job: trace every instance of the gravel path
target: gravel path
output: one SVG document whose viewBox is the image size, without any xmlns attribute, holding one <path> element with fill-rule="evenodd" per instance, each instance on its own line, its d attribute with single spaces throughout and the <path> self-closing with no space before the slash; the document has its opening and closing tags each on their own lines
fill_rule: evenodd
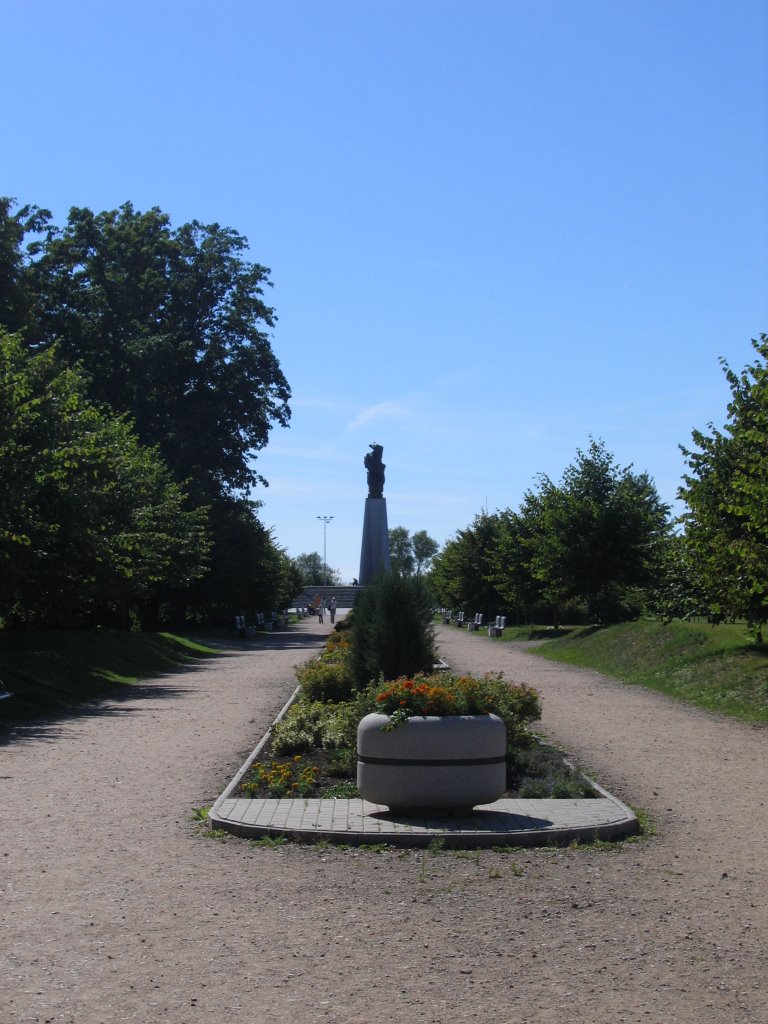
<svg viewBox="0 0 768 1024">
<path fill-rule="evenodd" d="M 0 784 L 5 812 L 0 837 L 0 983 L 2 1024 L 155 1024 L 246 1024 L 383 1024 L 395 1018 L 413 1024 L 617 1024 L 623 1022 L 762 1024 L 768 1021 L 766 881 L 766 733 L 671 703 L 658 695 L 535 658 L 522 648 L 447 627 L 439 628 L 442 655 L 458 670 L 502 670 L 509 679 L 531 682 L 543 693 L 544 730 L 620 798 L 651 813 L 659 825 L 658 837 L 613 848 L 468 853 L 260 847 L 234 838 L 211 840 L 192 819 L 192 808 L 213 801 L 294 689 L 293 667 L 317 650 L 329 628 L 306 619 L 289 634 L 265 635 L 246 651 L 232 650 L 203 665 L 164 677 L 59 722 L 15 729 L 0 745 Z"/>
</svg>

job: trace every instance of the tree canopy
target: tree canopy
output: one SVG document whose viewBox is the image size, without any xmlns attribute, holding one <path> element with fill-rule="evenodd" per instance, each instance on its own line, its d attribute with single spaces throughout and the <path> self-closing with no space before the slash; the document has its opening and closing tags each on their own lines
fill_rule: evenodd
<svg viewBox="0 0 768 1024">
<path fill-rule="evenodd" d="M 37 394 L 32 430 L 56 434 L 56 445 L 29 439 L 26 469 L 12 434 L 32 412 L 7 398 L 4 411 L 8 428 L 4 471 L 35 483 L 6 499 L 5 543 L 19 544 L 14 516 L 31 494 L 42 494 L 40 480 L 61 482 L 41 521 L 48 533 L 43 544 L 24 532 L 30 548 L 15 558 L 16 578 L 33 551 L 46 551 L 45 560 L 26 565 L 30 582 L 49 570 L 60 588 L 62 608 L 69 600 L 63 580 L 67 572 L 80 602 L 89 580 L 92 589 L 148 602 L 157 610 L 170 603 L 199 618 L 204 600 L 222 616 L 228 601 L 241 603 L 247 613 L 282 603 L 280 580 L 290 578 L 289 560 L 258 520 L 258 504 L 249 500 L 249 489 L 263 481 L 254 464 L 274 425 L 288 426 L 290 391 L 269 341 L 276 313 L 264 300 L 270 270 L 246 258 L 248 241 L 233 229 L 193 221 L 176 228 L 158 207 L 142 213 L 129 204 L 97 214 L 86 208 L 71 208 L 64 228 L 54 226 L 49 212 L 2 197 L 0 201 L 0 325 L 17 336 L 6 348 L 6 373 L 14 378 L 17 398 L 31 381 L 48 380 L 56 403 Z M 94 568 L 87 561 L 98 537 L 115 539 L 110 517 L 134 508 L 131 498 L 144 503 L 142 540 L 131 540 L 132 551 L 146 550 L 153 531 L 158 545 L 153 560 L 134 565 L 124 552 L 138 526 L 124 527 L 118 547 L 98 554 Z M 74 513 L 79 492 L 89 492 L 76 530 Z M 238 565 L 230 555 L 235 536 L 241 555 Z M 98 504 L 98 511 L 88 540 L 88 516 Z M 176 532 L 187 530 L 188 553 Z M 106 496 L 126 498 L 111 509 Z M 23 367 L 20 345 L 31 360 Z M 84 568 L 75 586 L 76 565 Z M 104 461 L 96 465 L 98 444 Z"/>
<path fill-rule="evenodd" d="M 69 363 L 80 362 L 89 375 L 91 397 L 133 417 L 140 440 L 159 447 L 166 462 L 178 479 L 192 479 L 205 501 L 221 491 L 242 490 L 260 480 L 251 459 L 266 444 L 272 423 L 288 425 L 290 390 L 271 347 L 266 329 L 274 326 L 275 312 L 263 300 L 269 269 L 244 259 L 248 241 L 234 230 L 192 221 L 175 229 L 158 207 L 141 214 L 128 202 L 116 210 L 96 214 L 86 208 L 71 208 L 65 228 L 47 227 L 38 256 L 28 267 L 34 297 L 26 339 L 35 350 L 55 344 Z"/>
<path fill-rule="evenodd" d="M 458 531 L 453 539 L 447 541 L 432 563 L 430 582 L 439 600 L 444 606 L 474 614 L 481 611 L 485 616 L 498 614 L 500 601 L 498 592 L 491 579 L 493 569 L 492 558 L 498 533 L 499 517 L 484 512 L 476 516 L 472 524 L 464 529 Z"/>
<path fill-rule="evenodd" d="M 187 587 L 206 572 L 208 545 L 205 507 L 189 508 L 183 489 L 175 483 L 156 450 L 142 446 L 126 421 L 88 401 L 84 376 L 78 369 L 58 367 L 55 349 L 29 356 L 17 337 L 0 332 L 0 497 L 0 616 L 30 622 L 83 624 L 88 613 L 99 607 L 116 609 L 123 601 L 143 599 L 158 584 Z"/>
<path fill-rule="evenodd" d="M 682 518 L 688 552 L 697 566 L 699 580 L 707 595 L 711 614 L 715 620 L 745 618 L 756 633 L 768 619 L 768 439 L 768 336 L 763 334 L 751 343 L 758 359 L 737 374 L 723 359 L 722 363 L 731 391 L 726 423 L 722 431 L 709 423 L 707 433 L 696 429 L 692 433 L 695 449 L 682 448 L 689 470 L 678 493 L 688 506 Z"/>
<path fill-rule="evenodd" d="M 491 615 L 515 610 L 527 618 L 532 607 L 544 602 L 556 611 L 566 602 L 582 602 L 590 619 L 607 622 L 632 615 L 633 592 L 651 585 L 670 528 L 668 506 L 661 501 L 649 475 L 618 466 L 601 441 L 592 441 L 586 453 L 578 450 L 575 462 L 565 470 L 560 485 L 541 474 L 537 489 L 526 493 L 519 509 L 478 515 L 472 524 L 445 545 L 434 561 L 430 579 L 440 600 L 448 607 Z"/>
<path fill-rule="evenodd" d="M 411 538 L 408 530 L 403 527 L 393 527 L 388 533 L 391 570 L 398 575 L 406 577 L 412 575 L 415 567 Z"/>
<path fill-rule="evenodd" d="M 529 544 L 531 576 L 540 584 L 545 598 L 553 604 L 576 599 L 586 602 L 590 618 L 603 622 L 625 617 L 628 608 L 626 601 L 632 590 L 648 586 L 652 581 L 664 539 L 670 530 L 669 507 L 661 501 L 652 480 L 647 473 L 634 473 L 631 466 L 620 468 L 602 441 L 591 440 L 587 453 L 578 449 L 575 462 L 566 469 L 560 485 L 556 486 L 545 476 L 540 477 L 538 494 L 526 496 L 524 507 L 532 526 Z"/>
<path fill-rule="evenodd" d="M 335 586 L 340 584 L 341 580 L 340 573 L 324 564 L 322 555 L 316 552 L 303 553 L 293 559 L 293 563 L 300 583 L 300 587 L 319 586 L 326 584 Z M 292 596 L 296 596 L 295 592 Z"/>
<path fill-rule="evenodd" d="M 412 535 L 405 527 L 394 527 L 389 532 L 388 536 L 392 571 L 399 575 L 408 577 L 412 575 L 421 576 L 428 568 L 432 559 L 439 549 L 438 543 L 424 530 L 417 531 Z"/>
</svg>

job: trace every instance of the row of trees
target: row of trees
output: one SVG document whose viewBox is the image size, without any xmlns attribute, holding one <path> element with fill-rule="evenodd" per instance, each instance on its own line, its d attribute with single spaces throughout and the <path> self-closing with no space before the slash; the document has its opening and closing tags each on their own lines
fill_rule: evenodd
<svg viewBox="0 0 768 1024">
<path fill-rule="evenodd" d="M 176 229 L 158 208 L 141 214 L 129 204 L 103 214 L 73 207 L 63 228 L 54 226 L 47 211 L 0 198 L 0 593 L 1 622 L 39 625 L 182 621 L 221 621 L 234 612 L 280 607 L 297 591 L 298 570 L 258 519 L 258 503 L 249 499 L 250 488 L 262 482 L 254 461 L 274 425 L 288 424 L 290 391 L 268 339 L 276 317 L 264 300 L 270 271 L 246 259 L 247 239 L 230 229 L 193 222 Z"/>
<path fill-rule="evenodd" d="M 672 551 L 668 568 L 669 581 L 687 579 L 693 600 L 702 601 L 713 620 L 744 618 L 760 640 L 762 625 L 768 621 L 768 336 L 763 334 L 751 343 L 757 359 L 738 374 L 721 360 L 731 392 L 724 429 L 708 424 L 708 433 L 696 429 L 693 433 L 694 449 L 681 448 L 689 468 L 679 492 L 687 507 L 683 515 L 684 543 Z M 675 615 L 686 607 L 677 608 L 670 606 Z M 673 588 L 670 600 L 677 594 Z"/>
<path fill-rule="evenodd" d="M 708 432 L 693 430 L 693 448 L 681 447 L 688 469 L 677 496 L 686 504 L 683 514 L 674 521 L 649 475 L 618 466 L 602 441 L 592 441 L 587 452 L 579 451 L 558 485 L 540 475 L 536 488 L 527 492 L 519 509 L 480 514 L 444 546 L 433 562 L 430 579 L 438 601 L 446 606 L 489 615 L 504 611 L 522 621 L 551 621 L 556 625 L 563 609 L 592 621 L 611 622 L 635 616 L 643 611 L 669 618 L 704 614 L 714 621 L 743 619 L 761 640 L 761 626 L 768 620 L 768 335 L 751 342 L 758 359 L 738 374 L 722 362 L 732 393 L 723 430 L 709 424 Z"/>
<path fill-rule="evenodd" d="M 393 572 L 402 577 L 416 576 L 420 577 L 425 574 L 439 549 L 438 543 L 428 535 L 426 530 L 415 531 L 412 535 L 406 527 L 396 527 L 388 531 L 391 566 Z"/>
<path fill-rule="evenodd" d="M 542 474 L 535 490 L 527 491 L 520 509 L 479 514 L 471 525 L 446 544 L 433 563 L 431 579 L 439 601 L 447 606 L 490 615 L 504 608 L 524 622 L 548 609 L 556 626 L 563 606 L 580 604 L 592 620 L 613 621 L 633 613 L 639 592 L 654 581 L 656 568 L 670 527 L 668 506 L 661 501 L 649 476 L 618 466 L 601 441 L 592 441 L 587 452 L 580 451 L 558 485 Z"/>
<path fill-rule="evenodd" d="M 439 544 L 424 530 L 416 531 L 412 536 L 409 530 L 403 527 L 394 527 L 388 533 L 392 572 L 402 578 L 425 575 L 433 558 L 439 550 Z M 342 581 L 339 571 L 327 566 L 318 552 L 302 553 L 292 560 L 299 575 L 303 587 L 322 585 L 326 583 L 330 585 L 340 585 Z"/>
</svg>

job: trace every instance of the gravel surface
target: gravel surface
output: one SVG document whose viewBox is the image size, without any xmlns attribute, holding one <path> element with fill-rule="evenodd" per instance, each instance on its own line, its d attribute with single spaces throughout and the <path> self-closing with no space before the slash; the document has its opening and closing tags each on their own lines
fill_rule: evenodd
<svg viewBox="0 0 768 1024">
<path fill-rule="evenodd" d="M 1 1023 L 93 1024 L 231 1022 L 382 1024 L 395 1019 L 414 1024 L 617 1024 L 623 1022 L 762 1024 L 768 1021 L 766 863 L 767 732 L 705 714 L 591 672 L 563 667 L 531 656 L 522 645 L 503 644 L 450 627 L 439 627 L 441 653 L 455 670 L 496 671 L 539 688 L 544 702 L 543 730 L 619 798 L 653 815 L 657 836 L 607 849 L 430 852 L 258 846 L 235 838 L 212 839 L 192 819 L 193 808 L 214 801 L 295 688 L 293 667 L 318 650 L 330 627 L 306 619 L 289 633 L 262 636 L 249 646 L 89 706 L 85 713 L 0 734 L 0 775 L 4 812 L 0 841 Z"/>
</svg>

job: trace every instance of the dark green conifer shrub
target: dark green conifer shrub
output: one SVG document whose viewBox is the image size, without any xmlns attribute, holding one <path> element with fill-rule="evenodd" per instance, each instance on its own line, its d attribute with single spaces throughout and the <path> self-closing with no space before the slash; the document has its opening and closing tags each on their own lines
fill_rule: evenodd
<svg viewBox="0 0 768 1024">
<path fill-rule="evenodd" d="M 403 577 L 396 574 L 382 574 L 362 590 L 355 605 L 352 629 L 350 667 L 356 685 L 362 689 L 378 679 L 390 680 L 423 672 L 430 672 L 435 661 L 433 615 L 429 591 L 421 577 Z"/>
</svg>

